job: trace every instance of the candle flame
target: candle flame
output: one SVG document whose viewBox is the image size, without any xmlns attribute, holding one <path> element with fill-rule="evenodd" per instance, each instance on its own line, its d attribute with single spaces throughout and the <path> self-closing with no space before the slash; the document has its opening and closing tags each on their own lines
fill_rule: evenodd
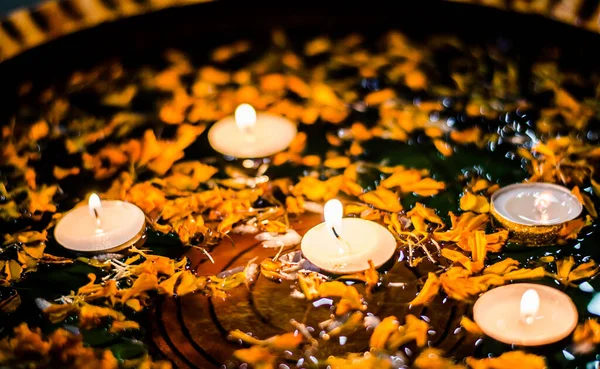
<svg viewBox="0 0 600 369">
<path fill-rule="evenodd" d="M 520 313 L 522 321 L 529 325 L 533 324 L 540 307 L 540 300 L 539 295 L 536 290 L 532 289 L 528 289 L 523 295 L 521 299 L 520 308 Z"/>
<path fill-rule="evenodd" d="M 556 202 L 557 200 L 554 195 L 550 192 L 543 192 L 536 196 L 534 202 L 534 206 L 540 216 L 540 222 L 547 222 L 549 219 L 548 209 L 551 203 Z"/>
<path fill-rule="evenodd" d="M 328 230 L 333 236 L 337 238 L 341 237 L 342 233 L 343 204 L 337 199 L 332 199 L 327 202 L 324 207 L 324 216 L 326 225 Z"/>
<path fill-rule="evenodd" d="M 101 224 L 100 216 L 102 212 L 102 206 L 101 201 L 99 197 L 96 193 L 94 193 L 90 195 L 88 202 L 88 208 L 89 206 L 90 213 L 96 220 L 97 228 L 100 228 Z"/>
<path fill-rule="evenodd" d="M 241 104 L 236 108 L 235 113 L 235 121 L 237 126 L 241 131 L 249 134 L 256 123 L 257 117 L 255 109 L 249 104 Z"/>
</svg>

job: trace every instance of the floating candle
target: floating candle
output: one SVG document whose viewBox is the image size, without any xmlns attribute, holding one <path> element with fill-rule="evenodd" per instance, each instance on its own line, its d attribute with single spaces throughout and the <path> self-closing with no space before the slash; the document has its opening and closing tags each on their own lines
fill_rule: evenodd
<svg viewBox="0 0 600 369">
<path fill-rule="evenodd" d="M 536 346 L 554 343 L 568 336 L 576 328 L 578 317 L 577 309 L 571 299 L 564 293 L 554 288 L 536 284 L 518 283 L 505 286 L 497 287 L 482 295 L 476 302 L 473 309 L 474 320 L 486 335 L 504 343 L 526 346 Z"/>
<path fill-rule="evenodd" d="M 264 158 L 275 154 L 286 149 L 290 144 L 296 135 L 297 129 L 294 123 L 283 117 L 267 113 L 257 113 L 250 104 L 242 104 L 236 108 L 235 115 L 223 119 L 215 123 L 208 132 L 208 138 L 211 146 L 217 151 L 224 155 L 236 158 L 248 159 L 253 158 Z"/>
<path fill-rule="evenodd" d="M 145 225 L 145 216 L 141 209 L 131 203 L 120 201 L 101 201 L 97 194 L 93 194 L 89 197 L 88 206 L 80 206 L 70 211 L 60 220 L 55 229 L 54 234 L 56 241 L 64 247 L 72 251 L 93 253 L 104 252 L 115 252 L 131 246 L 139 241 L 142 237 Z"/>
<path fill-rule="evenodd" d="M 384 227 L 377 223 L 359 218 L 343 218 L 343 206 L 339 200 L 330 200 L 325 204 L 324 213 L 325 221 L 309 230 L 302 239 L 301 248 L 304 255 L 311 263 L 326 271 L 338 274 L 349 274 L 363 271 L 369 268 L 368 260 L 372 261 L 376 267 L 381 266 L 393 256 L 396 248 L 396 242 L 392 234 Z"/>
<path fill-rule="evenodd" d="M 554 239 L 562 224 L 579 216 L 582 210 L 582 206 L 578 199 L 566 188 L 558 185 L 546 183 L 521 183 L 507 186 L 495 192 L 491 199 L 491 212 L 502 225 L 513 232 L 517 241 L 522 241 L 533 246 L 546 244 Z"/>
</svg>

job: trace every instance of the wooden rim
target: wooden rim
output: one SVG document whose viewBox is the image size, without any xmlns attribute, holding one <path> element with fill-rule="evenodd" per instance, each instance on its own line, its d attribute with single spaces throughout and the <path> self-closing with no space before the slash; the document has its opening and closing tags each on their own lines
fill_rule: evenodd
<svg viewBox="0 0 600 369">
<path fill-rule="evenodd" d="M 105 0 L 50 0 L 31 8 L 23 8 L 12 12 L 0 22 L 0 62 L 10 59 L 30 49 L 61 37 L 105 23 L 138 15 L 154 12 L 162 9 L 210 2 L 214 0 L 113 0 L 114 6 L 109 6 Z M 444 0 L 455 3 L 466 3 L 526 14 L 535 14 L 593 32 L 600 33 L 600 0 L 594 0 L 596 4 L 575 0 L 561 0 L 557 1 L 535 0 Z"/>
</svg>

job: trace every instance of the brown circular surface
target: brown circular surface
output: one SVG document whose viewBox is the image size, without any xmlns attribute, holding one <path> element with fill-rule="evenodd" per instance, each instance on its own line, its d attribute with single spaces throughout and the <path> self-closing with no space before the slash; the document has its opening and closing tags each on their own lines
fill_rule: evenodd
<svg viewBox="0 0 600 369">
<path fill-rule="evenodd" d="M 232 352 L 242 346 L 227 339 L 229 332 L 236 329 L 252 333 L 262 339 L 293 330 L 289 322 L 293 319 L 315 329 L 314 337 L 318 336 L 318 323 L 328 319 L 331 314 L 330 305 L 324 304 L 317 307 L 304 299 L 295 299 L 290 296 L 292 283 L 286 281 L 279 283 L 260 276 L 249 288 L 241 287 L 232 290 L 226 299 L 212 298 L 199 294 L 165 299 L 159 305 L 152 320 L 152 336 L 157 348 L 179 368 L 217 368 L 223 365 L 229 368 L 237 368 L 241 364 L 233 359 Z M 389 264 L 384 284 L 390 282 L 405 283 L 404 287 L 393 287 L 377 288 L 368 299 L 368 312 L 382 318 L 393 315 L 401 319 L 407 314 L 422 316 L 431 321 L 430 342 L 443 350 L 453 352 L 457 356 L 473 354 L 474 340 L 459 329 L 459 320 L 470 306 L 439 297 L 427 307 L 411 307 L 407 304 L 415 297 L 428 272 L 437 267 L 425 262 L 416 268 L 408 268 L 401 252 Z M 200 251 L 193 249 L 187 254 L 199 275 L 209 275 L 247 264 L 252 258 L 257 257 L 257 263 L 267 257 L 273 257 L 279 250 L 263 248 L 252 236 L 232 235 L 235 248 L 225 241 L 211 252 L 215 260 L 214 264 L 207 261 Z M 364 329 L 347 336 L 346 342 L 342 345 L 337 337 L 328 341 L 319 340 L 318 357 L 324 359 L 331 355 L 341 355 L 345 353 L 367 351 L 370 333 Z M 313 226 L 321 222 L 321 215 L 312 214 L 303 216 L 292 223 L 292 227 L 302 235 Z M 289 357 L 290 362 L 295 364 L 297 358 Z M 364 292 L 362 286 L 358 286 L 360 293 Z"/>
</svg>

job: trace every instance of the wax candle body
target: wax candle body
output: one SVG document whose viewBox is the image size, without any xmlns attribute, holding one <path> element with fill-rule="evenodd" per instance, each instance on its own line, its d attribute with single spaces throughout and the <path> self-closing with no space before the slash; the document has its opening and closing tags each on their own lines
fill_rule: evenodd
<svg viewBox="0 0 600 369">
<path fill-rule="evenodd" d="M 492 200 L 494 208 L 497 214 L 509 221 L 519 224 L 526 225 L 557 225 L 576 218 L 582 212 L 582 206 L 576 197 L 566 188 L 557 185 L 546 183 L 523 183 L 508 186 L 499 190 L 493 195 Z"/>
<path fill-rule="evenodd" d="M 286 149 L 290 144 L 296 135 L 297 129 L 294 123 L 283 117 L 266 113 L 260 113 L 256 115 L 256 121 L 254 125 L 246 130 L 241 130 L 233 116 L 225 118 L 219 121 L 212 126 L 208 134 L 208 138 L 211 146 L 218 152 L 224 155 L 239 158 L 263 158 L 273 155 Z"/>
<path fill-rule="evenodd" d="M 574 329 L 577 323 L 578 315 L 575 305 L 567 295 L 556 289 L 548 286 L 524 283 L 518 283 L 492 289 L 480 297 L 475 304 L 473 310 L 474 320 L 486 335 L 504 343 L 528 346 L 538 346 L 556 342 L 568 336 Z M 521 300 L 525 292 L 532 289 L 539 295 L 539 307 L 532 320 L 532 324 L 527 324 L 522 318 Z"/>
<path fill-rule="evenodd" d="M 396 242 L 392 234 L 384 227 L 374 222 L 357 218 L 342 218 L 341 224 L 343 231 L 340 240 L 333 236 L 326 223 L 322 223 L 309 230 L 303 238 L 301 247 L 304 255 L 309 261 L 325 271 L 342 274 L 361 272 L 369 268 L 368 260 L 372 260 L 376 267 L 381 266 L 393 256 L 396 248 Z"/>
<path fill-rule="evenodd" d="M 139 239 L 145 225 L 145 215 L 138 207 L 131 203 L 120 201 L 105 201 L 100 202 L 102 206 L 100 222 L 90 214 L 90 208 L 86 206 L 77 207 L 69 212 L 59 221 L 54 232 L 56 241 L 64 247 L 77 252 L 100 252 L 110 250 L 125 244 L 137 238 Z"/>
</svg>

